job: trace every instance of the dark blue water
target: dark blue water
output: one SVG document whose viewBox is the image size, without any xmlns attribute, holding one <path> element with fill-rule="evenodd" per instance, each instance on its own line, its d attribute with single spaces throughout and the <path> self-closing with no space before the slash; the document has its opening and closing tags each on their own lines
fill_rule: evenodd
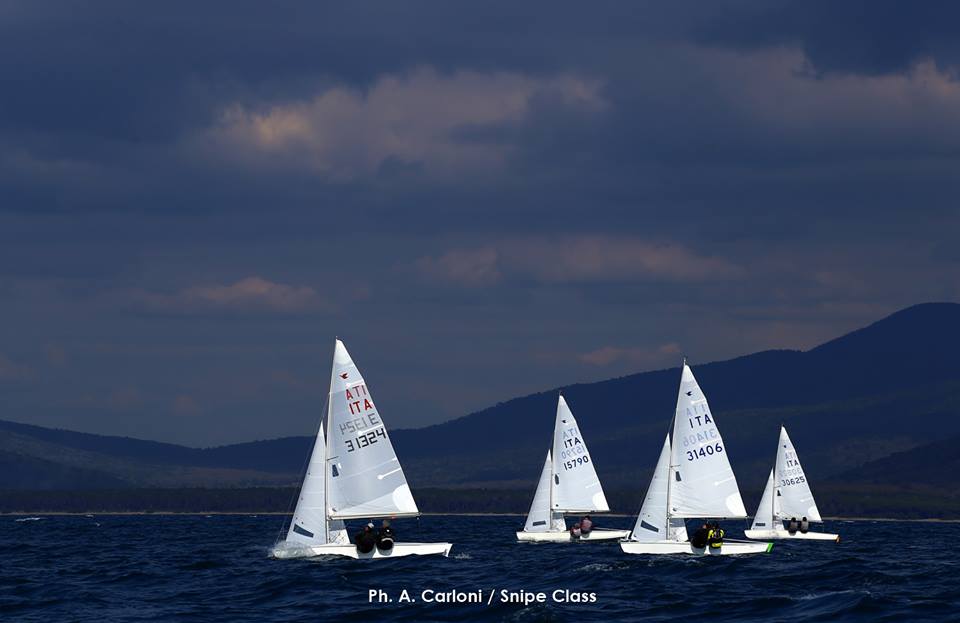
<svg viewBox="0 0 960 623">
<path fill-rule="evenodd" d="M 453 540 L 452 557 L 411 557 L 385 561 L 325 560 L 272 560 L 267 553 L 284 519 L 274 516 L 58 516 L 30 522 L 0 517 L 0 621 L 421 621 L 494 620 L 517 621 L 786 621 L 960 621 L 960 577 L 957 572 L 958 525 L 878 522 L 828 522 L 825 528 L 842 534 L 842 543 L 780 542 L 767 555 L 707 558 L 626 556 L 616 544 L 518 544 L 513 533 L 523 519 L 516 517 L 433 517 L 397 522 L 402 540 Z M 500 590 L 546 592 L 547 604 L 499 604 L 499 592 L 492 604 L 426 604 L 419 601 L 423 590 L 448 591 Z M 553 603 L 552 592 L 559 589 L 596 594 L 596 603 Z M 396 601 L 389 604 L 368 603 L 369 589 L 382 589 Z M 630 528 L 631 518 L 608 517 L 604 526 Z M 396 603 L 402 588 L 418 603 Z M 743 528 L 729 521 L 728 535 Z"/>
</svg>

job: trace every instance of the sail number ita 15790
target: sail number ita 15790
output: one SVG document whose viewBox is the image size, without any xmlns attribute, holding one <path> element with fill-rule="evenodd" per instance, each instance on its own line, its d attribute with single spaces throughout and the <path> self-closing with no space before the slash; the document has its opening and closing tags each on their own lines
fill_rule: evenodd
<svg viewBox="0 0 960 623">
<path fill-rule="evenodd" d="M 565 470 L 573 469 L 573 468 L 590 462 L 588 455 L 583 455 L 575 458 L 571 460 L 566 461 L 562 464 Z"/>
</svg>

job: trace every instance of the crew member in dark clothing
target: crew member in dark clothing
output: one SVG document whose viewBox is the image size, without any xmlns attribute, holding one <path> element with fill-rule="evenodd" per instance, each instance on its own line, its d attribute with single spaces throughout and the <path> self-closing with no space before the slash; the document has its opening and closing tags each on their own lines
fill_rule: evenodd
<svg viewBox="0 0 960 623">
<path fill-rule="evenodd" d="M 377 535 L 377 546 L 380 550 L 387 551 L 391 550 L 394 545 L 394 532 L 391 527 L 389 519 L 384 519 Z"/>
<path fill-rule="evenodd" d="M 359 553 L 369 553 L 376 547 L 377 541 L 377 536 L 374 530 L 374 524 L 371 522 L 366 525 L 363 530 L 359 532 L 355 535 L 354 542 Z"/>
<path fill-rule="evenodd" d="M 708 531 L 707 540 L 711 548 L 716 549 L 722 547 L 724 535 L 724 531 L 720 526 L 718 522 L 714 522 L 712 526 Z"/>
<path fill-rule="evenodd" d="M 702 526 L 695 531 L 690 540 L 691 545 L 696 548 L 702 548 L 707 546 L 708 542 L 709 527 L 707 523 L 703 523 Z"/>
<path fill-rule="evenodd" d="M 806 516 L 803 516 L 799 524 L 799 531 L 804 534 L 808 533 L 809 527 L 809 522 Z"/>
<path fill-rule="evenodd" d="M 581 527 L 580 523 L 576 523 L 572 525 L 569 531 L 572 540 L 578 540 L 581 536 Z"/>
<path fill-rule="evenodd" d="M 591 532 L 593 525 L 591 517 L 588 515 L 586 515 L 581 519 L 580 524 L 581 536 L 587 536 Z"/>
<path fill-rule="evenodd" d="M 791 517 L 788 523 L 787 529 L 790 534 L 796 533 L 799 527 L 799 523 L 795 517 Z"/>
</svg>

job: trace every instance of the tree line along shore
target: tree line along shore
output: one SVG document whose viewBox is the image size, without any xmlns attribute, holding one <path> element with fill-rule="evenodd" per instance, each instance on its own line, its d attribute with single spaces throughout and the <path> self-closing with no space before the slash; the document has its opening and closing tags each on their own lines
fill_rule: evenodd
<svg viewBox="0 0 960 623">
<path fill-rule="evenodd" d="M 0 490 L 0 513 L 282 513 L 291 512 L 298 490 L 293 487 L 250 487 L 246 488 L 187 488 L 56 490 Z M 826 515 L 834 517 L 908 519 L 960 519 L 960 498 L 919 487 L 911 488 L 860 487 L 818 487 L 817 494 Z M 426 514 L 526 514 L 531 500 L 531 491 L 522 489 L 468 488 L 423 488 L 415 491 L 421 510 Z M 608 496 L 613 514 L 634 515 L 642 502 L 643 491 L 611 490 Z M 746 492 L 745 497 L 759 497 L 759 492 Z"/>
</svg>

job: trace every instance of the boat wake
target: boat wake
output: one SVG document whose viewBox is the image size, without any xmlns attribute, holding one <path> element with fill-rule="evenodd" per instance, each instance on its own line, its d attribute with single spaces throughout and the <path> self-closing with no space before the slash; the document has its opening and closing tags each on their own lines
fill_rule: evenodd
<svg viewBox="0 0 960 623">
<path fill-rule="evenodd" d="M 607 563 L 592 563 L 583 566 L 579 568 L 579 571 L 595 572 L 598 571 L 612 571 L 616 568 L 613 564 Z"/>
<path fill-rule="evenodd" d="M 269 550 L 268 557 L 276 559 L 306 558 L 311 557 L 315 557 L 309 546 L 299 544 L 294 542 L 285 541 L 277 544 Z"/>
</svg>

